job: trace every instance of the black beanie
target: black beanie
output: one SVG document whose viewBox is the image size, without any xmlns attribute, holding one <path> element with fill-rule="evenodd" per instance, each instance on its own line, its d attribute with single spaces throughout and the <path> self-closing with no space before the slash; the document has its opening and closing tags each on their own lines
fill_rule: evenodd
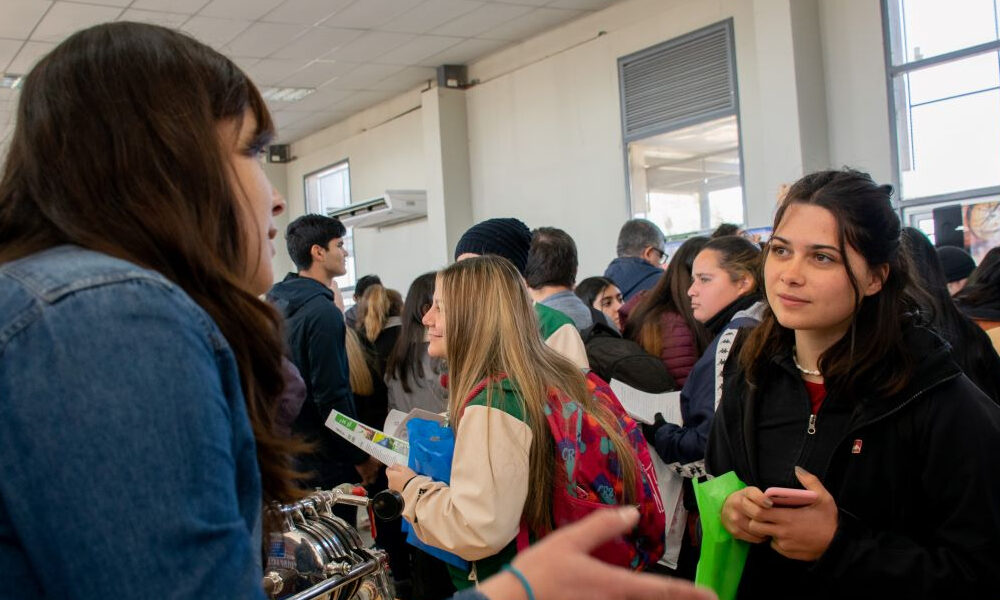
<svg viewBox="0 0 1000 600">
<path fill-rule="evenodd" d="M 532 237 L 529 229 L 523 222 L 515 218 L 495 218 L 478 223 L 466 231 L 460 239 L 456 246 L 454 256 L 456 260 L 463 254 L 470 253 L 481 255 L 491 254 L 500 256 L 512 262 L 523 276 L 526 265 Z"/>
<path fill-rule="evenodd" d="M 949 283 L 961 280 L 967 278 L 976 267 L 974 260 L 967 252 L 960 248 L 952 246 L 944 246 L 937 248 L 937 253 L 943 269 L 946 281 Z"/>
</svg>

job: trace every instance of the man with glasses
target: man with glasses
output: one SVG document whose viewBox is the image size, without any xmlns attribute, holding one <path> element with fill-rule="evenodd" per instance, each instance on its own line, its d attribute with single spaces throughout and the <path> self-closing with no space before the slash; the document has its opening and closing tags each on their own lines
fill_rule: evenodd
<svg viewBox="0 0 1000 600">
<path fill-rule="evenodd" d="M 663 273 L 663 266 L 667 261 L 668 256 L 664 250 L 665 238 L 661 230 L 651 221 L 644 219 L 633 219 L 626 222 L 620 230 L 617 245 L 617 258 L 610 263 L 603 275 L 612 280 L 620 290 L 626 302 L 640 291 L 653 288 Z"/>
</svg>

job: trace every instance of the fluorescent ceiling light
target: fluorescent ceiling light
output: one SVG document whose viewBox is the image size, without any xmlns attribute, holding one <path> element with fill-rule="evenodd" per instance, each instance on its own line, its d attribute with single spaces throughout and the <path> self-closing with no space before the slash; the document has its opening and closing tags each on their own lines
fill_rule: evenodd
<svg viewBox="0 0 1000 600">
<path fill-rule="evenodd" d="M 0 88 L 15 89 L 19 88 L 23 81 L 23 76 L 21 75 L 4 73 L 0 79 Z"/>
<path fill-rule="evenodd" d="M 315 91 L 315 88 L 284 88 L 266 87 L 261 90 L 261 94 L 264 99 L 277 101 L 292 102 L 298 101 L 302 99 Z"/>
</svg>

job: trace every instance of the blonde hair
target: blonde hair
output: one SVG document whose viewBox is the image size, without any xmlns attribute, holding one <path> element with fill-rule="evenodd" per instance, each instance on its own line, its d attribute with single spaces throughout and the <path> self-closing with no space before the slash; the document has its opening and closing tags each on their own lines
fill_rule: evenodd
<svg viewBox="0 0 1000 600">
<path fill-rule="evenodd" d="M 531 482 L 524 510 L 524 519 L 534 531 L 545 531 L 551 527 L 551 503 L 556 456 L 553 440 L 544 411 L 550 388 L 558 389 L 598 420 L 611 442 L 619 460 L 624 484 L 624 498 L 617 499 L 624 504 L 635 502 L 635 486 L 639 476 L 636 457 L 616 419 L 610 410 L 593 397 L 581 372 L 574 364 L 546 346 L 539 335 L 539 325 L 531 302 L 519 273 L 509 261 L 497 256 L 488 255 L 460 261 L 439 273 L 446 324 L 446 342 L 449 367 L 449 411 L 456 429 L 463 403 L 476 385 L 485 378 L 504 375 L 516 383 L 514 387 L 532 433 L 528 476 Z M 491 405 L 494 386 L 486 386 L 486 404 Z"/>
<path fill-rule="evenodd" d="M 368 341 L 373 342 L 381 332 L 389 315 L 390 301 L 386 289 L 381 285 L 375 284 L 368 287 L 364 292 L 360 306 L 362 313 L 360 317 L 360 328 Z"/>
<path fill-rule="evenodd" d="M 374 394 L 374 384 L 371 372 L 369 368 L 368 353 L 362 345 L 357 332 L 350 328 L 346 328 L 346 334 L 345 338 L 349 372 L 349 382 L 352 392 L 357 395 L 368 396 Z"/>
</svg>

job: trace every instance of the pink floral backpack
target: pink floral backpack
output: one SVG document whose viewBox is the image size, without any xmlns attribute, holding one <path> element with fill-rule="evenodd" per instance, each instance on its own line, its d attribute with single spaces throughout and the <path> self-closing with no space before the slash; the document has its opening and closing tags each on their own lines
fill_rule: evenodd
<svg viewBox="0 0 1000 600">
<path fill-rule="evenodd" d="M 624 484 L 619 463 L 610 441 L 596 419 L 584 412 L 583 408 L 560 391 L 551 389 L 545 411 L 549 428 L 554 438 L 556 453 L 552 506 L 554 527 L 559 528 L 581 519 L 596 510 L 616 505 L 622 495 Z M 614 414 L 634 451 L 639 472 L 636 481 L 635 499 L 640 513 L 639 523 L 631 533 L 604 544 L 592 552 L 594 556 L 608 563 L 639 570 L 656 563 L 665 550 L 665 515 L 648 446 L 637 423 L 629 417 L 608 385 L 595 374 L 588 373 L 587 385 L 593 396 Z M 531 538 L 537 539 L 550 532 L 529 531 L 523 522 L 517 541 L 518 551 L 526 549 Z M 473 391 L 470 398 L 478 394 L 490 381 L 484 380 Z"/>
</svg>

